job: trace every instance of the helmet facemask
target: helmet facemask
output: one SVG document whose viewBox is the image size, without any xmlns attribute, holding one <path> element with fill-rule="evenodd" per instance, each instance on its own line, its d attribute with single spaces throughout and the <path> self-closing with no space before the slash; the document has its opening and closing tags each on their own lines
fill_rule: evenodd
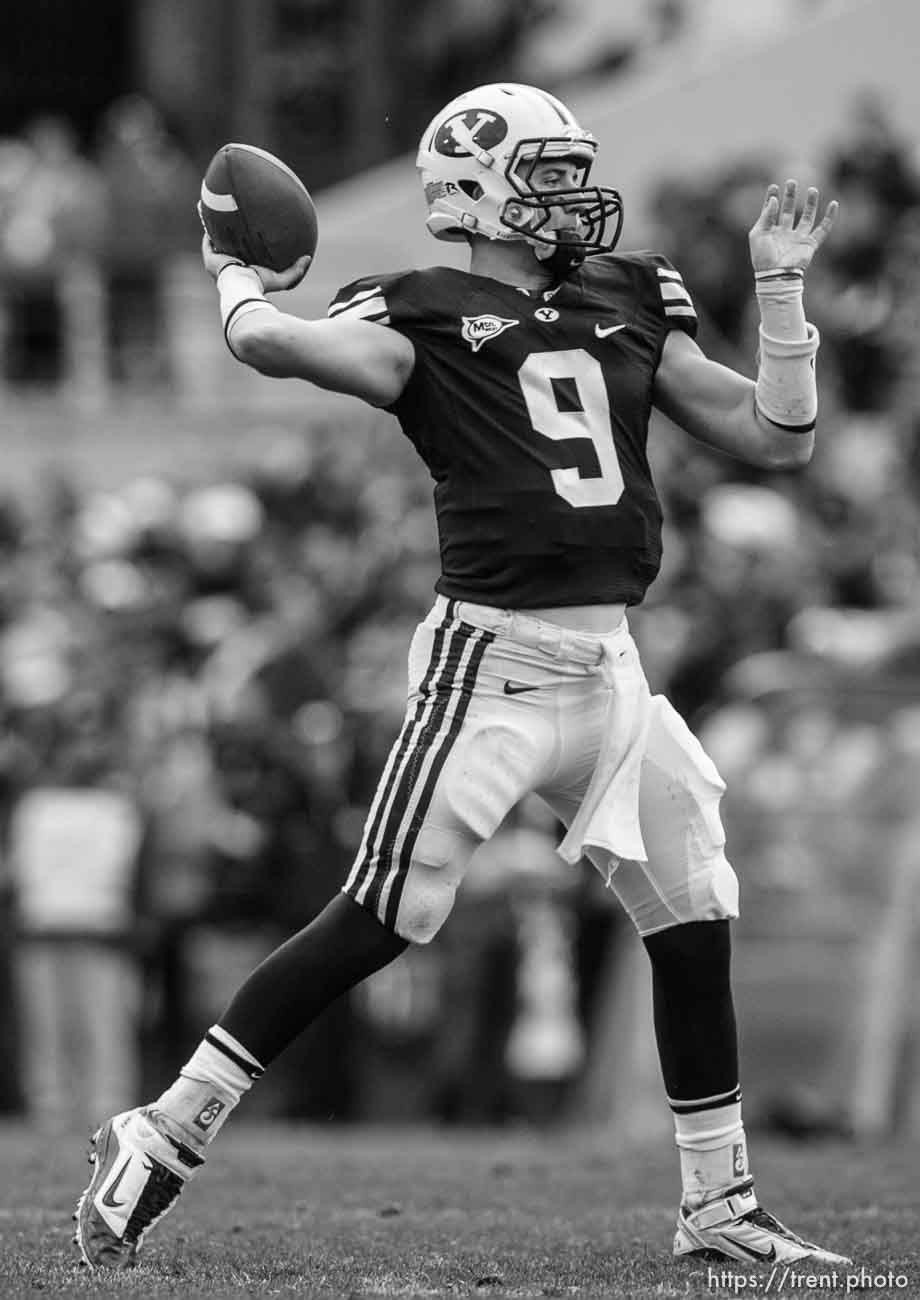
<svg viewBox="0 0 920 1300">
<path fill-rule="evenodd" d="M 498 214 L 501 224 L 531 244 L 538 258 L 546 264 L 557 255 L 571 267 L 590 254 L 612 251 L 620 236 L 623 219 L 622 202 L 619 193 L 611 188 L 587 183 L 596 150 L 595 141 L 582 140 L 575 147 L 572 140 L 564 137 L 534 137 L 519 141 L 506 166 L 504 175 L 516 195 L 505 201 Z M 533 183 L 533 177 L 541 164 L 562 160 L 575 164 L 579 171 L 576 185 L 567 188 L 539 189 Z"/>
</svg>

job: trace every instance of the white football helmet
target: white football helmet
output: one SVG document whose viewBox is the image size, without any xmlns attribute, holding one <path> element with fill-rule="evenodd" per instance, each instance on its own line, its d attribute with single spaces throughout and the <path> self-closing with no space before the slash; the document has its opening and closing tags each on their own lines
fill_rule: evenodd
<svg viewBox="0 0 920 1300">
<path fill-rule="evenodd" d="M 597 150 L 597 142 L 556 97 L 534 87 L 510 83 L 480 86 L 454 99 L 436 115 L 422 136 L 417 159 L 429 212 L 426 226 L 437 239 L 460 240 L 473 233 L 495 240 L 526 240 L 542 260 L 564 251 L 570 265 L 588 254 L 613 250 L 622 228 L 622 201 L 614 189 L 586 184 Z M 574 162 L 581 168 L 577 186 L 562 190 L 538 191 L 530 182 L 538 163 L 561 158 Z"/>
</svg>

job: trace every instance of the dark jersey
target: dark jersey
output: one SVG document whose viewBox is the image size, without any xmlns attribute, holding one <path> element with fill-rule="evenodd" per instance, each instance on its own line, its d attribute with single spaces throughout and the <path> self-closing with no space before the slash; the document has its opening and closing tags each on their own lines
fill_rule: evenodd
<svg viewBox="0 0 920 1300">
<path fill-rule="evenodd" d="M 661 512 L 645 452 L 653 382 L 667 331 L 676 327 L 695 334 L 696 315 L 679 273 L 662 257 L 648 252 L 593 256 L 550 291 L 524 291 L 492 279 L 444 267 L 362 279 L 341 290 L 329 308 L 330 316 L 359 317 L 397 329 L 414 344 L 416 361 L 409 383 L 391 408 L 434 478 L 442 570 L 436 590 L 449 597 L 516 609 L 613 602 L 639 603 L 660 566 Z"/>
</svg>

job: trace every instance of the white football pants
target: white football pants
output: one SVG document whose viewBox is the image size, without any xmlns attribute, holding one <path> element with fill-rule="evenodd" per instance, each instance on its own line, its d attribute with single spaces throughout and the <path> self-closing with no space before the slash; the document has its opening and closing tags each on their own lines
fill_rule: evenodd
<svg viewBox="0 0 920 1300">
<path fill-rule="evenodd" d="M 362 843 L 343 891 L 412 943 L 430 941 L 448 916 L 471 855 L 528 793 L 538 793 L 571 831 L 560 850 L 572 862 L 584 853 L 601 873 L 643 936 L 683 922 L 738 916 L 737 881 L 724 853 L 725 840 L 718 809 L 724 786 L 712 762 L 677 713 L 662 696 L 651 697 L 627 623 L 605 637 L 561 628 L 523 613 L 440 598 L 416 631 L 409 652 L 409 699 L 404 723 L 387 761 L 366 821 Z"/>
</svg>

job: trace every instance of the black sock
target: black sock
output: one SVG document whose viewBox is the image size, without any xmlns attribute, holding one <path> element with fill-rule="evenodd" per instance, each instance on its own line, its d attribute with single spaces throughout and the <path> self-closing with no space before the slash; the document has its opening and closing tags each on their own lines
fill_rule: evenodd
<svg viewBox="0 0 920 1300">
<path fill-rule="evenodd" d="M 666 1093 L 671 1100 L 691 1100 L 721 1095 L 737 1087 L 739 1076 L 737 1034 L 730 978 L 731 945 L 728 920 L 679 924 L 644 939 L 652 963 L 654 1024 Z"/>
<path fill-rule="evenodd" d="M 379 923 L 371 913 L 344 894 L 337 895 L 314 920 L 265 959 L 244 982 L 217 1023 L 242 1044 L 265 1067 L 337 997 L 400 955 L 409 944 Z"/>
</svg>

